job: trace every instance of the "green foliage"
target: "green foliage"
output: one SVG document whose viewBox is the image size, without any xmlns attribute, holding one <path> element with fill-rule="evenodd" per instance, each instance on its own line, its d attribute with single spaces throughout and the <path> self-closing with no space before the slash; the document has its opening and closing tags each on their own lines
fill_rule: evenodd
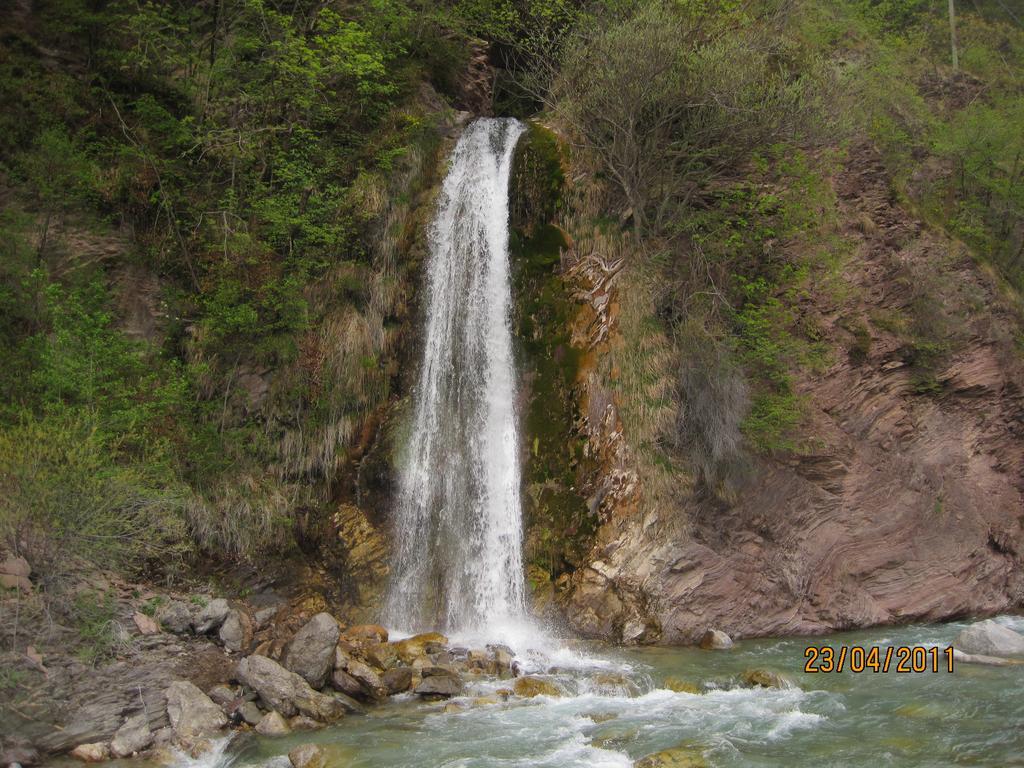
<svg viewBox="0 0 1024 768">
<path fill-rule="evenodd" d="M 70 411 L 40 418 L 27 418 L 0 431 L 0 535 L 9 550 L 23 552 L 52 586 L 58 586 L 65 573 L 83 564 L 139 570 L 149 567 L 172 574 L 187 553 L 183 516 L 185 491 L 157 465 L 116 462 L 116 438 L 104 434 L 87 414 Z"/>
<path fill-rule="evenodd" d="M 78 593 L 74 596 L 72 613 L 75 620 L 79 639 L 78 656 L 86 664 L 98 664 L 114 656 L 118 645 L 118 625 L 116 621 L 116 606 L 113 591 L 102 593 L 87 590 Z"/>
</svg>

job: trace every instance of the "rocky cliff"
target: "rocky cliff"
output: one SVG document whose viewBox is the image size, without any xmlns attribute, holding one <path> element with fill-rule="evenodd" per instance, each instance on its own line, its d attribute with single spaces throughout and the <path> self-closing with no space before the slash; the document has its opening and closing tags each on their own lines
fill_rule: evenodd
<svg viewBox="0 0 1024 768">
<path fill-rule="evenodd" d="M 744 486 L 728 501 L 709 498 L 681 475 L 673 493 L 651 493 L 631 456 L 630 436 L 618 414 L 623 395 L 609 396 L 608 377 L 595 376 L 581 388 L 580 409 L 590 433 L 590 449 L 603 455 L 603 473 L 591 483 L 601 494 L 600 524 L 584 566 L 575 571 L 561 598 L 570 626 L 586 635 L 630 642 L 690 643 L 709 627 L 720 627 L 736 637 L 803 633 L 1012 610 L 1024 602 L 1021 550 L 1024 492 L 1024 370 L 1010 301 L 990 273 L 975 263 L 966 248 L 925 225 L 893 197 L 891 182 L 874 148 L 863 144 L 851 152 L 831 180 L 843 237 L 853 246 L 840 274 L 843 291 L 808 289 L 800 303 L 800 315 L 813 321 L 833 355 L 826 370 L 801 373 L 796 386 L 806 405 L 800 449 L 758 458 Z M 577 252 L 580 295 L 592 320 L 586 348 L 614 359 L 621 285 L 611 277 L 622 267 Z M 926 298 L 931 304 L 932 322 L 950 338 L 952 351 L 924 385 L 898 329 L 886 321 Z M 942 287 L 926 295 L 920 289 L 924 280 Z"/>
</svg>

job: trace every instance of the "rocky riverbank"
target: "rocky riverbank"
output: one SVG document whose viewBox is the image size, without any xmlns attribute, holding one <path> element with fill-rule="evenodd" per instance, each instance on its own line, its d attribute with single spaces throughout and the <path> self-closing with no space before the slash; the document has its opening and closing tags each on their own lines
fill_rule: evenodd
<svg viewBox="0 0 1024 768">
<path fill-rule="evenodd" d="M 316 598 L 286 599 L 266 593 L 242 601 L 197 594 L 151 597 L 139 606 L 127 601 L 120 616 L 122 652 L 111 664 L 91 666 L 57 649 L 42 654 L 31 645 L 21 654 L 6 654 L 3 667 L 18 675 L 18 693 L 0 708 L 3 736 L 0 765 L 31 765 L 65 751 L 86 763 L 141 755 L 169 763 L 177 750 L 197 756 L 211 748 L 215 738 L 232 730 L 252 731 L 265 737 L 317 729 L 402 695 L 438 702 L 464 693 L 469 681 L 489 678 L 510 681 L 493 695 L 471 701 L 481 705 L 560 691 L 546 680 L 524 676 L 511 648 L 501 645 L 471 648 L 452 645 L 444 635 L 434 632 L 392 640 L 385 628 L 374 625 L 344 626 Z"/>
</svg>

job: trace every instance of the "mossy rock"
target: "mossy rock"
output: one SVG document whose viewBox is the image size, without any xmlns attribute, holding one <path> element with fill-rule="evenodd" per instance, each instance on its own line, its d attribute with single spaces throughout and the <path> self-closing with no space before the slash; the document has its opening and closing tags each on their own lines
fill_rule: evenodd
<svg viewBox="0 0 1024 768">
<path fill-rule="evenodd" d="M 701 694 L 702 692 L 699 686 L 693 683 L 678 677 L 672 676 L 664 678 L 663 687 L 674 692 L 680 693 L 697 694 Z"/>
<path fill-rule="evenodd" d="M 648 755 L 635 763 L 633 768 L 707 768 L 707 763 L 703 757 L 702 750 L 693 745 L 680 745 L 680 746 Z"/>
<path fill-rule="evenodd" d="M 759 669 L 749 669 L 744 672 L 742 676 L 743 681 L 747 686 L 782 689 L 790 689 L 800 687 L 788 677 L 780 673 L 770 670 L 757 668 Z"/>
<path fill-rule="evenodd" d="M 536 677 L 527 676 L 519 678 L 515 681 L 514 687 L 514 691 L 516 695 L 526 698 L 532 698 L 539 695 L 555 697 L 560 697 L 564 695 L 562 690 L 555 684 L 551 681 Z"/>
</svg>

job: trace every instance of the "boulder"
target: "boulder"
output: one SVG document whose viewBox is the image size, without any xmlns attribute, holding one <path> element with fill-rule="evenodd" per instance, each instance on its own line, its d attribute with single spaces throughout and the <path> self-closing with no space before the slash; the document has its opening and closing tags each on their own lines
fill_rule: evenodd
<svg viewBox="0 0 1024 768">
<path fill-rule="evenodd" d="M 460 677 L 455 673 L 447 671 L 443 674 L 433 674 L 429 676 L 424 676 L 420 683 L 415 687 L 414 692 L 424 698 L 433 700 L 460 695 L 463 690 L 463 683 Z"/>
<path fill-rule="evenodd" d="M 346 670 L 349 675 L 357 680 L 370 695 L 381 699 L 387 695 L 386 689 L 380 675 L 372 668 L 368 665 L 355 659 L 350 659 Z"/>
<path fill-rule="evenodd" d="M 410 637 L 392 644 L 397 654 L 405 663 L 410 664 L 418 657 L 437 652 L 443 649 L 448 643 L 448 638 L 439 633 L 425 633 Z"/>
<path fill-rule="evenodd" d="M 794 688 L 798 687 L 795 683 L 783 674 L 771 670 L 763 669 L 748 669 L 742 674 L 742 679 L 747 686 L 784 689 Z"/>
<path fill-rule="evenodd" d="M 506 646 L 500 645 L 489 645 L 488 649 L 492 652 L 495 665 L 498 674 L 504 677 L 513 672 L 514 654 L 511 649 Z"/>
<path fill-rule="evenodd" d="M 240 696 L 239 690 L 223 684 L 214 686 L 206 693 L 212 701 L 222 707 L 226 707 L 233 704 Z"/>
<path fill-rule="evenodd" d="M 256 732 L 263 736 L 274 737 L 286 735 L 292 731 L 282 715 L 275 711 L 271 711 L 262 717 L 255 727 Z"/>
<path fill-rule="evenodd" d="M 413 672 L 412 667 L 394 667 L 386 671 L 382 677 L 383 686 L 389 696 L 408 691 L 412 684 Z"/>
<path fill-rule="evenodd" d="M 140 634 L 146 636 L 158 634 L 160 630 L 159 626 L 155 620 L 146 614 L 139 612 L 134 612 L 132 618 L 134 624 Z"/>
<path fill-rule="evenodd" d="M 211 735 L 227 725 L 227 719 L 220 707 L 192 683 L 185 681 L 178 681 L 171 684 L 165 692 L 167 700 L 167 713 L 176 738 L 186 744 L 194 744 L 202 738 Z"/>
<path fill-rule="evenodd" d="M 710 628 L 705 632 L 700 641 L 700 648 L 707 650 L 726 650 L 733 647 L 733 642 L 729 635 L 719 629 Z"/>
<path fill-rule="evenodd" d="M 665 678 L 663 685 L 668 690 L 679 693 L 697 694 L 701 693 L 700 687 L 693 683 L 674 676 L 670 676 Z"/>
<path fill-rule="evenodd" d="M 323 724 L 303 715 L 298 715 L 289 719 L 288 724 L 293 731 L 308 731 L 317 730 L 321 728 Z"/>
<path fill-rule="evenodd" d="M 115 758 L 123 758 L 128 757 L 147 748 L 153 741 L 153 735 L 150 729 L 147 715 L 143 713 L 128 719 L 116 732 L 110 744 L 110 755 Z"/>
<path fill-rule="evenodd" d="M 263 719 L 264 714 L 254 702 L 248 701 L 244 701 L 234 710 L 240 720 L 251 726 L 256 726 Z"/>
<path fill-rule="evenodd" d="M 953 646 L 967 654 L 998 657 L 1003 656 L 1024 656 L 1024 636 L 990 619 L 973 624 L 961 631 L 953 641 Z"/>
<path fill-rule="evenodd" d="M 221 597 L 209 602 L 201 608 L 192 621 L 192 627 L 196 634 L 205 634 L 220 628 L 230 611 L 230 607 L 227 601 Z"/>
<path fill-rule="evenodd" d="M 444 667 L 428 667 L 422 670 L 423 678 L 413 691 L 424 698 L 449 698 L 460 695 L 463 689 L 462 678 L 455 672 Z"/>
<path fill-rule="evenodd" d="M 634 764 L 634 768 L 706 768 L 707 764 L 698 748 L 690 746 L 681 746 L 654 753 L 639 760 Z"/>
<path fill-rule="evenodd" d="M 305 744 L 291 750 L 288 754 L 288 758 L 294 768 L 325 768 L 326 764 L 326 755 L 324 749 L 318 745 L 312 744 Z"/>
<path fill-rule="evenodd" d="M 516 695 L 527 698 L 531 698 L 540 695 L 559 697 L 563 695 L 562 691 L 557 685 L 550 681 L 542 678 L 531 676 L 527 676 L 516 679 L 513 688 Z"/>
<path fill-rule="evenodd" d="M 191 609 L 188 604 L 177 600 L 173 600 L 168 603 L 159 607 L 156 614 L 156 619 L 166 630 L 176 634 L 184 634 L 190 630 L 193 618 Z"/>
<path fill-rule="evenodd" d="M 350 628 L 345 631 L 345 638 L 351 642 L 359 644 L 374 643 L 378 644 L 387 643 L 389 635 L 387 629 L 378 625 L 359 625 Z"/>
<path fill-rule="evenodd" d="M 69 753 L 71 757 L 83 762 L 91 763 L 98 762 L 102 762 L 110 758 L 110 754 L 108 745 L 100 742 L 82 744 L 77 746 Z"/>
<path fill-rule="evenodd" d="M 360 681 L 350 675 L 345 671 L 341 669 L 336 669 L 332 674 L 331 681 L 331 685 L 337 690 L 349 696 L 360 697 L 370 695 L 370 691 L 365 688 Z"/>
<path fill-rule="evenodd" d="M 257 610 L 254 615 L 254 623 L 257 630 L 262 629 L 269 624 L 276 614 L 278 610 L 278 606 L 270 606 Z"/>
<path fill-rule="evenodd" d="M 322 612 L 317 614 L 298 631 L 292 640 L 284 657 L 283 664 L 287 669 L 300 675 L 314 688 L 323 687 L 334 665 L 336 648 L 340 635 L 340 630 L 336 621 L 330 614 Z"/>
<path fill-rule="evenodd" d="M 238 609 L 231 609 L 225 618 L 218 635 L 225 648 L 234 652 L 240 652 L 247 651 L 252 642 L 253 634 L 253 621 L 246 612 Z"/>
<path fill-rule="evenodd" d="M 240 661 L 236 673 L 237 679 L 257 692 L 266 709 L 273 709 L 288 717 L 301 713 L 318 720 L 328 722 L 341 718 L 355 704 L 343 697 L 320 693 L 312 689 L 305 679 L 268 658 L 252 654 Z"/>
<path fill-rule="evenodd" d="M 387 670 L 397 665 L 399 661 L 397 653 L 391 644 L 372 643 L 363 648 L 362 653 L 363 658 L 371 665 L 381 670 Z"/>
</svg>

